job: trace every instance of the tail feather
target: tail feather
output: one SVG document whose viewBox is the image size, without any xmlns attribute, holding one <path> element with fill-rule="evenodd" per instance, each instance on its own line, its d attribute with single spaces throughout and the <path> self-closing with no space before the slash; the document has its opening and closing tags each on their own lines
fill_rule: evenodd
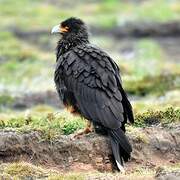
<svg viewBox="0 0 180 180">
<path fill-rule="evenodd" d="M 126 114 L 128 118 L 130 123 L 134 123 L 134 117 L 131 104 L 129 101 L 126 93 L 123 89 L 121 85 L 120 84 L 121 89 L 121 93 L 123 98 L 122 97 L 122 102 L 125 113 Z"/>
<path fill-rule="evenodd" d="M 109 135 L 111 143 L 112 149 L 113 154 L 116 161 L 117 166 L 120 171 L 123 172 L 124 172 L 123 163 L 124 162 L 128 161 L 130 159 L 131 151 L 132 153 L 132 148 L 128 140 L 123 131 L 119 128 L 120 129 L 113 130 L 109 130 Z"/>
<path fill-rule="evenodd" d="M 122 172 L 125 172 L 123 165 L 123 160 L 120 154 L 120 151 L 119 144 L 116 142 L 111 138 L 110 137 L 112 149 L 115 159 L 118 169 Z"/>
</svg>

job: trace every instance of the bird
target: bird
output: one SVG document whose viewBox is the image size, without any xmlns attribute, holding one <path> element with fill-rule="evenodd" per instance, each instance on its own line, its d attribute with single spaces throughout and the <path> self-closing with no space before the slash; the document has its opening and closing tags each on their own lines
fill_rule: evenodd
<svg viewBox="0 0 180 180">
<path fill-rule="evenodd" d="M 55 86 L 60 99 L 63 103 L 72 113 L 77 114 L 85 118 L 90 122 L 84 132 L 90 132 L 91 123 L 93 124 L 95 131 L 105 133 L 109 137 L 113 155 L 116 162 L 117 167 L 119 171 L 124 172 L 124 163 L 128 161 L 131 157 L 132 147 L 125 133 L 125 123 L 134 123 L 134 117 L 131 103 L 128 99 L 127 95 L 122 86 L 122 81 L 120 75 L 120 69 L 112 58 L 104 51 L 89 41 L 89 35 L 87 26 L 82 19 L 74 17 L 70 17 L 52 28 L 51 33 L 60 35 L 57 43 L 56 52 L 56 65 L 54 75 Z"/>
</svg>

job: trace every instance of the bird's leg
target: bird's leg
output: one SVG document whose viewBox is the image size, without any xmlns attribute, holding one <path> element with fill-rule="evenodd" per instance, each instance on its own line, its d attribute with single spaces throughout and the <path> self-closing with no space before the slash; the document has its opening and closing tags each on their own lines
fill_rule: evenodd
<svg viewBox="0 0 180 180">
<path fill-rule="evenodd" d="M 76 111 L 74 107 L 70 105 L 71 106 L 66 106 L 67 110 L 71 113 L 75 113 L 75 111 Z"/>
<path fill-rule="evenodd" d="M 92 123 L 89 121 L 87 121 L 87 125 L 84 131 L 85 134 L 87 134 L 91 132 L 92 132 Z"/>
<path fill-rule="evenodd" d="M 88 120 L 86 128 L 82 131 L 77 133 L 78 134 L 74 135 L 74 138 L 79 138 L 81 135 L 86 134 L 87 134 L 93 131 L 92 128 L 92 123 L 89 121 Z"/>
</svg>

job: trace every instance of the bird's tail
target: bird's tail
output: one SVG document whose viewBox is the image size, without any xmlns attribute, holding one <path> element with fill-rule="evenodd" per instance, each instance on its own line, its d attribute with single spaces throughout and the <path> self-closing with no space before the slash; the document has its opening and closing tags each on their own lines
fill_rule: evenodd
<svg viewBox="0 0 180 180">
<path fill-rule="evenodd" d="M 109 132 L 108 133 L 110 138 L 112 149 L 113 154 L 118 168 L 121 172 L 124 172 L 123 163 L 123 162 L 127 162 L 130 158 L 131 152 L 132 152 L 132 148 L 129 142 L 129 141 L 121 128 L 120 128 L 113 130 L 109 130 Z"/>
</svg>

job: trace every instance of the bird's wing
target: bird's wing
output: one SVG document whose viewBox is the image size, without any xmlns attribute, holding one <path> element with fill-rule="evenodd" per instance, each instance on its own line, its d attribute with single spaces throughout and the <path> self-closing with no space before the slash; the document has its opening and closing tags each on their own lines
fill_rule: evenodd
<svg viewBox="0 0 180 180">
<path fill-rule="evenodd" d="M 124 101 L 129 102 L 122 88 L 119 74 L 119 70 L 116 64 L 112 61 L 108 55 L 99 49 L 90 45 L 80 45 L 75 48 L 64 55 L 63 59 L 59 66 L 63 66 L 64 77 L 64 81 L 66 85 L 67 89 L 72 91 L 77 102 L 77 105 L 83 115 L 87 118 L 93 121 L 98 122 L 107 127 L 111 129 L 115 129 L 121 127 L 123 122 L 124 124 L 127 120 L 124 118 L 129 117 L 125 106 L 129 106 L 131 104 L 123 104 Z"/>
</svg>

